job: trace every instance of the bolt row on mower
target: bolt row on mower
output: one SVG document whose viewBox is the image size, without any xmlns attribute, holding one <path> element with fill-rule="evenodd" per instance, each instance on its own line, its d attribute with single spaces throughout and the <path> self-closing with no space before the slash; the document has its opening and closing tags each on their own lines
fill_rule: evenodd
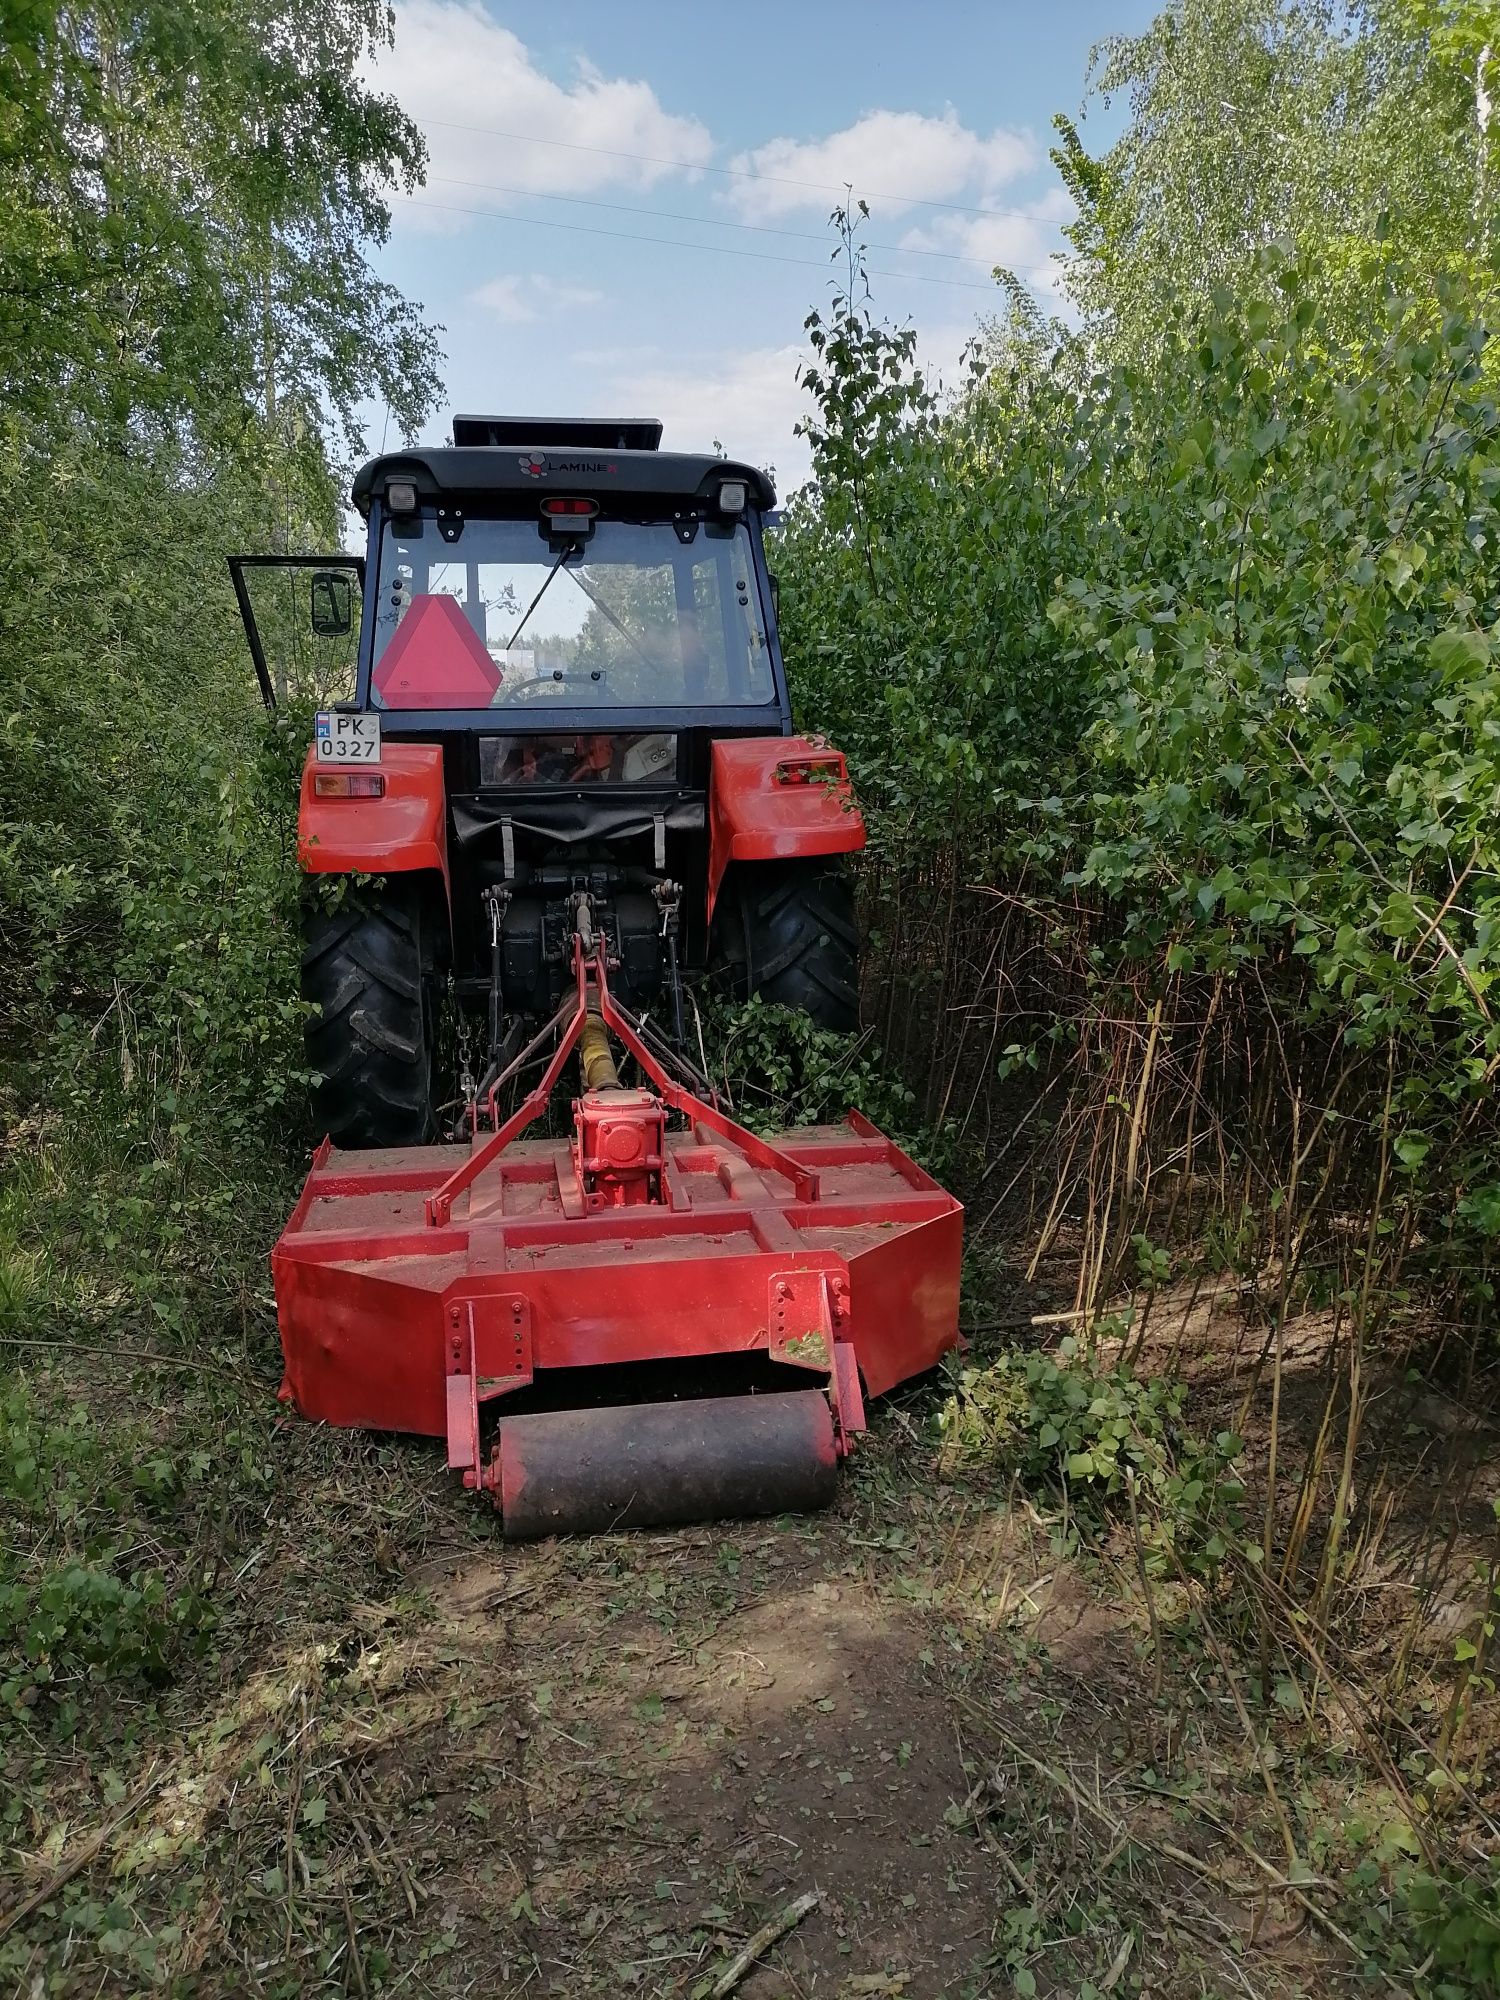
<svg viewBox="0 0 1500 2000">
<path fill-rule="evenodd" d="M 303 985 L 322 1145 L 272 1260 L 288 1399 L 314 1420 L 445 1437 L 450 1466 L 497 1504 L 508 1537 L 780 1511 L 825 1505 L 869 1397 L 931 1367 L 956 1340 L 961 1206 L 863 1118 L 761 1138 L 729 1115 L 686 1025 L 704 981 L 794 1007 L 838 1030 L 857 1021 L 858 941 L 847 862 L 865 836 L 840 752 L 794 732 L 762 530 L 775 499 L 766 475 L 731 460 L 661 454 L 656 423 L 455 418 L 453 447 L 385 455 L 362 469 L 352 495 L 369 528 L 366 558 L 303 558 L 315 632 L 359 632 L 353 697 L 319 714 L 301 785 L 298 852 L 305 875 Z M 264 696 L 276 692 L 247 579 L 276 558 L 236 557 L 231 567 Z M 576 1071 L 571 1130 L 523 1138 Z"/>
</svg>

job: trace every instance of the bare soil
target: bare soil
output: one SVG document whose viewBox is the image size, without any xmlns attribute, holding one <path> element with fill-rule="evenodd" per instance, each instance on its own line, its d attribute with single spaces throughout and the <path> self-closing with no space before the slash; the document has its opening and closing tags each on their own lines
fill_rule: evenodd
<svg viewBox="0 0 1500 2000">
<path fill-rule="evenodd" d="M 116 1741 L 112 1790 L 99 1759 L 14 1734 L 0 1765 L 15 1794 L 0 1920 L 59 1877 L 56 1895 L 5 1939 L 22 1993 L 358 1994 L 707 1996 L 749 1938 L 801 1896 L 818 1900 L 734 1985 L 742 2000 L 979 1999 L 1006 1994 L 1307 1995 L 1353 1990 L 1355 1958 L 1280 1875 L 1285 1862 L 1259 1767 L 1212 1659 L 1163 1597 L 1162 1689 L 1127 1536 L 1087 1551 L 998 1475 L 945 1482 L 930 1425 L 942 1390 L 929 1386 L 882 1410 L 829 1515 L 509 1548 L 425 1443 L 371 1443 L 275 1417 L 267 1429 L 276 1470 L 262 1514 L 237 1521 L 218 1650 Z"/>
</svg>

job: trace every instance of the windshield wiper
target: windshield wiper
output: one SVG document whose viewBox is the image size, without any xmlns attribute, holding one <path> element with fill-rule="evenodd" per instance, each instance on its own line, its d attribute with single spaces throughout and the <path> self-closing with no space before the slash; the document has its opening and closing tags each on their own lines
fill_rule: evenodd
<svg viewBox="0 0 1500 2000">
<path fill-rule="evenodd" d="M 565 565 L 569 558 L 579 552 L 579 545 L 571 542 L 562 550 L 508 641 L 506 652 L 514 647 L 522 631 L 561 568 Z"/>
</svg>

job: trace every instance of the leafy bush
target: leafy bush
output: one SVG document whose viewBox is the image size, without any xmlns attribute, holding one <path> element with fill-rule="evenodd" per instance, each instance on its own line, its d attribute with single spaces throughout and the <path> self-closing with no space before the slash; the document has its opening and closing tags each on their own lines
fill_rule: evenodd
<svg viewBox="0 0 1500 2000">
<path fill-rule="evenodd" d="M 16 1713 L 45 1706 L 60 1733 L 72 1732 L 85 1684 L 96 1677 L 113 1683 L 159 1685 L 169 1678 L 180 1649 L 196 1650 L 214 1629 L 214 1613 L 199 1591 L 153 1567 L 123 1569 L 119 1552 L 131 1539 L 136 1518 L 181 1500 L 185 1486 L 202 1480 L 208 1469 L 208 1454 L 196 1451 L 186 1463 L 118 1424 L 103 1433 L 82 1403 L 51 1412 L 24 1384 L 12 1383 L 0 1397 L 0 1493 L 13 1532 L 0 1558 L 0 1657 L 8 1661 L 0 1681 L 0 1704 Z M 19 1541 L 28 1534 L 35 1552 L 28 1561 Z"/>
<path fill-rule="evenodd" d="M 74 1562 L 54 1570 L 38 1582 L 0 1584 L 0 1649 L 13 1664 L 0 1684 L 0 1701 L 15 1713 L 34 1706 L 45 1692 L 58 1704 L 58 1720 L 66 1732 L 73 1726 L 82 1682 L 98 1673 L 112 1682 L 160 1684 L 169 1679 L 171 1655 L 178 1640 L 202 1641 L 216 1622 L 205 1600 L 191 1589 L 170 1590 L 160 1571 L 133 1572 L 126 1581 L 101 1567 Z"/>
<path fill-rule="evenodd" d="M 1226 1430 L 1206 1447 L 1183 1426 L 1185 1389 L 1181 1384 L 1139 1379 L 1123 1366 L 1096 1373 L 1071 1336 L 1059 1343 L 1058 1356 L 1037 1350 L 1011 1350 L 983 1366 L 960 1366 L 954 1388 L 937 1419 L 949 1464 L 1003 1464 L 1034 1489 L 1065 1490 L 1072 1505 L 1097 1513 L 1122 1501 L 1130 1491 L 1140 1495 L 1155 1570 L 1165 1568 L 1169 1546 L 1198 1568 L 1213 1569 L 1223 1560 L 1242 1525 L 1240 1506 L 1243 1489 L 1231 1470 L 1242 1449 L 1241 1440 Z"/>
<path fill-rule="evenodd" d="M 1421 1204 L 1428 1241 L 1492 1241 L 1500 1223 L 1489 1110 L 1500 1034 L 1487 993 L 1500 971 L 1500 735 L 1500 585 L 1500 425 L 1472 294 L 1370 256 L 1358 333 L 1349 332 L 1347 287 L 1334 314 L 1318 253 L 1267 244 L 1235 296 L 1220 290 L 1141 367 L 1101 364 L 1085 338 L 1057 327 L 974 354 L 960 396 L 943 406 L 912 362 L 910 339 L 846 297 L 812 320 L 815 482 L 790 509 L 777 558 L 802 710 L 850 752 L 880 854 L 895 877 L 1001 883 L 1076 928 L 1097 913 L 1063 1007 L 1136 1012 L 1173 979 L 1253 980 L 1283 1020 L 1359 1056 L 1392 1051 L 1391 1110 L 1401 1191 Z M 1386 1065 L 1372 1061 L 1359 1116 L 1379 1117 Z"/>
<path fill-rule="evenodd" d="M 1401 1980 L 1418 2000 L 1468 2000 L 1469 1995 L 1493 1993 L 1500 1984 L 1500 1868 L 1493 1859 L 1479 1868 L 1435 1873 L 1426 1867 L 1405 1863 L 1390 1867 L 1372 1854 L 1360 1860 L 1344 1877 L 1348 1923 L 1353 1939 L 1365 1954 L 1366 1973 Z"/>
<path fill-rule="evenodd" d="M 1487 1876 L 1437 1876 L 1415 1869 L 1401 1877 L 1396 1888 L 1425 1954 L 1442 1974 L 1453 1976 L 1437 1981 L 1438 2000 L 1457 2000 L 1458 1995 L 1493 1989 L 1500 1981 L 1500 1868 L 1492 1860 Z"/>
<path fill-rule="evenodd" d="M 916 1114 L 916 1098 L 866 1033 L 844 1035 L 817 1025 L 804 1014 L 753 997 L 744 1002 L 713 1001 L 703 1011 L 705 1046 L 712 1051 L 710 1079 L 727 1089 L 737 1115 L 752 1129 L 764 1134 L 801 1125 L 842 1122 L 850 1109 L 857 1110 L 935 1173 L 941 1172 L 948 1154 L 943 1135 L 921 1127 Z"/>
</svg>

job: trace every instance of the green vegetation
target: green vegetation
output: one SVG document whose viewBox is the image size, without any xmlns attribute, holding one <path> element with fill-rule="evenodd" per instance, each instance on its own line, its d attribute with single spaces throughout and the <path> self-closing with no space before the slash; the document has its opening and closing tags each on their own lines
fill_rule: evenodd
<svg viewBox="0 0 1500 2000">
<path fill-rule="evenodd" d="M 371 274 L 363 252 L 389 225 L 380 189 L 420 173 L 422 142 L 408 119 L 358 80 L 363 50 L 390 32 L 381 7 L 225 7 L 206 2 L 65 12 L 44 3 L 7 16 L 0 54 L 0 471 L 11 499 L 0 635 L 0 989 L 0 1107 L 9 1130 L 0 1235 L 6 1298 L 65 1300 L 70 1329 L 132 1322 L 181 1330 L 210 1297 L 236 1296 L 255 1255 L 226 1224 L 235 1214 L 275 1212 L 286 1133 L 300 1123 L 303 1094 L 290 909 L 291 802 L 284 745 L 265 741 L 223 563 L 228 550 L 332 541 L 341 475 L 328 443 L 363 394 L 383 395 L 399 422 L 415 421 L 436 390 L 431 341 L 417 314 Z"/>
<path fill-rule="evenodd" d="M 1172 342 L 1180 321 L 1199 317 L 1220 289 L 1240 293 L 1256 249 L 1281 236 L 1318 255 L 1321 303 L 1342 342 L 1358 346 L 1371 336 L 1371 275 L 1398 272 L 1431 310 L 1443 280 L 1456 280 L 1477 306 L 1492 298 L 1495 274 L 1494 143 L 1488 124 L 1494 85 L 1494 9 L 1484 0 L 1198 0 L 1165 10 L 1139 37 L 1112 37 L 1096 51 L 1092 82 L 1100 99 L 1128 103 L 1129 122 L 1103 158 L 1090 158 L 1077 123 L 1059 116 L 1054 157 L 1079 209 L 1068 233 L 1079 256 L 1068 289 L 1113 358 L 1147 363 Z"/>
<path fill-rule="evenodd" d="M 863 1035 L 847 1043 L 759 1005 L 704 1007 L 706 1058 L 752 1125 L 867 1111 L 970 1200 L 972 1346 L 944 1387 L 902 1401 L 862 1458 L 829 1564 L 932 1627 L 916 1659 L 965 1731 L 949 1829 L 1011 1893 L 987 1962 L 1019 1991 L 1113 1991 L 1199 1963 L 1187 1884 L 1247 1908 L 1268 1895 L 1314 1927 L 1299 1991 L 1357 1970 L 1431 2000 L 1494 1989 L 1498 1921 L 1488 1798 L 1495 1742 L 1494 1271 L 1500 1232 L 1500 582 L 1500 432 L 1494 351 L 1500 21 L 1479 0 L 1190 0 L 1100 55 L 1098 86 L 1129 99 L 1124 135 L 1098 160 L 1065 122 L 1058 160 L 1078 203 L 1068 318 L 1049 322 L 1016 286 L 946 393 L 866 295 L 854 217 L 843 296 L 808 320 L 816 480 L 791 507 L 776 564 L 803 718 L 847 749 L 874 836 L 862 886 L 874 948 Z M 454 1870 L 496 1807 L 464 1741 L 506 1677 L 537 1685 L 506 1726 L 544 1733 L 555 1684 L 593 1747 L 587 1647 L 564 1628 L 545 1679 L 449 1606 L 462 1646 L 432 1643 L 418 1559 L 487 1535 L 428 1455 L 280 1422 L 263 1256 L 297 1181 L 304 1134 L 290 812 L 304 708 L 260 718 L 221 559 L 229 549 L 328 544 L 354 407 L 369 395 L 410 426 L 434 395 L 431 334 L 364 261 L 387 225 L 382 192 L 421 173 L 419 135 L 359 80 L 380 7 L 153 5 L 70 14 L 40 0 L 0 28 L 0 471 L 12 500 L 0 621 L 0 1508 L 1 1830 L 33 1882 L 64 1872 L 34 1928 L 0 1929 L 0 1975 L 56 1992 L 232 1981 L 253 1964 L 267 1991 L 380 1991 L 456 1952 L 456 1929 L 420 1902 L 388 1822 Z M 742 1559 L 733 1537 L 702 1558 L 564 1551 L 534 1573 L 672 1652 L 691 1701 Z M 1036 1599 L 1078 1570 L 1140 1654 L 1086 1758 L 1057 1740 L 1078 1716 L 1029 1635 Z M 392 1803 L 372 1756 L 434 1769 L 453 1741 L 464 1822 Z M 545 1905 L 502 1870 L 481 1899 L 519 1981 Z M 678 1888 L 668 1876 L 630 1960 L 651 1966 Z M 682 1949 L 729 1953 L 718 1889 Z M 647 1690 L 618 1756 L 679 1713 Z M 579 1952 L 615 1918 L 558 1905 Z M 165 1778 L 171 1809 L 128 1823 Z M 1102 1803 L 1099 1758 L 1127 1774 Z"/>
<path fill-rule="evenodd" d="M 1131 1539 L 1159 1677 L 1163 1645 L 1209 1644 L 1252 1736 L 1277 1728 L 1274 1690 L 1324 1676 L 1340 1688 L 1333 1738 L 1360 1712 L 1365 1743 L 1386 1743 L 1421 1869 L 1371 1861 L 1382 1917 L 1356 1925 L 1376 1962 L 1428 1994 L 1488 1977 L 1490 1896 L 1466 1847 L 1496 1726 L 1488 1654 L 1491 1543 L 1469 1424 L 1423 1460 L 1432 1395 L 1484 1403 L 1494 1373 L 1500 848 L 1497 844 L 1500 440 L 1491 340 L 1498 263 L 1488 104 L 1499 83 L 1492 7 L 1408 4 L 1345 8 L 1196 0 L 1100 54 L 1099 87 L 1130 98 L 1125 134 L 1097 161 L 1064 120 L 1058 161 L 1080 206 L 1067 282 L 1079 323 L 1046 321 L 1018 286 L 945 391 L 916 367 L 913 330 L 882 324 L 864 282 L 858 215 L 841 217 L 848 282 L 809 322 L 815 479 L 793 505 L 778 554 L 786 640 L 806 717 L 845 747 L 875 829 L 869 913 L 888 947 L 870 1018 L 970 1173 L 1030 1142 L 971 1220 L 971 1256 L 1002 1217 L 1031 1280 L 1060 1283 L 1077 1351 L 980 1353 L 964 1370 L 945 1416 L 947 1462 L 1020 1481 Z M 1373 1574 L 1400 1574 L 1413 1595 L 1379 1676 Z M 1318 1809 L 1269 1783 L 1288 1855 L 1317 1842 Z M 1458 1642 L 1432 1627 L 1444 1602 Z"/>
<path fill-rule="evenodd" d="M 715 1055 L 708 1074 L 751 1129 L 768 1132 L 796 1125 L 841 1122 L 849 1108 L 858 1110 L 899 1142 L 917 1147 L 931 1167 L 930 1148 L 941 1136 L 920 1128 L 914 1117 L 914 1097 L 866 1033 L 852 1038 L 821 1027 L 799 1012 L 769 1004 L 756 994 L 743 1003 L 712 996 L 701 1018 L 706 1047 Z"/>
<path fill-rule="evenodd" d="M 1500 961 L 1497 873 L 1493 550 L 1500 545 L 1500 432 L 1474 299 L 1443 278 L 1441 320 L 1386 267 L 1373 271 L 1361 346 L 1339 345 L 1316 261 L 1268 245 L 1242 293 L 1222 296 L 1144 371 L 1127 364 L 1090 372 L 1082 339 L 1025 344 L 975 368 L 957 411 L 936 408 L 920 376 L 899 373 L 905 341 L 846 300 L 828 326 L 816 321 L 819 481 L 794 513 L 781 555 L 792 648 L 811 663 L 799 697 L 848 749 L 890 855 L 907 870 L 955 851 L 960 875 L 1048 903 L 1073 890 L 1070 926 L 1094 919 L 1074 1005 L 1094 1006 L 1100 980 L 1121 979 L 1147 1007 L 1173 986 L 1252 982 L 1281 1020 L 1340 1045 L 1327 1093 L 1343 1116 L 1370 1114 L 1390 1091 L 1391 1172 L 1421 1196 L 1424 1230 L 1483 1271 L 1500 1206 L 1488 1109 L 1499 1040 L 1487 994 Z"/>
<path fill-rule="evenodd" d="M 1033 1490 L 1059 1492 L 1076 1507 L 1096 1515 L 1105 1503 L 1123 1512 L 1138 1501 L 1149 1510 L 1153 1543 L 1147 1566 L 1150 1576 L 1165 1574 L 1173 1546 L 1196 1567 L 1215 1574 L 1243 1530 L 1243 1487 L 1231 1471 L 1244 1446 L 1231 1431 L 1220 1432 L 1209 1448 L 1191 1435 L 1183 1421 L 1187 1390 L 1181 1382 L 1140 1378 L 1122 1366 L 1095 1373 L 1070 1335 L 1059 1343 L 1056 1356 L 1033 1349 L 1002 1354 L 984 1366 L 960 1366 L 952 1395 L 937 1417 L 948 1464 L 975 1467 L 996 1459 Z"/>
<path fill-rule="evenodd" d="M 4 1844 L 29 1854 L 60 1807 L 66 1775 L 102 1758 L 80 1797 L 107 1815 L 126 1794 L 120 1778 L 162 1732 L 161 1703 L 224 1644 L 224 1563 L 267 1508 L 275 1377 L 262 1260 L 294 1180 L 305 1113 L 294 928 L 292 745 L 265 731 L 223 559 L 234 548 L 326 546 L 335 538 L 343 434 L 361 397 L 384 397 L 398 425 L 418 420 L 437 387 L 431 337 L 417 313 L 373 276 L 364 253 L 388 226 L 382 189 L 420 174 L 422 143 L 410 120 L 360 82 L 363 51 L 390 32 L 381 6 L 154 4 L 63 10 L 44 1 L 7 10 L 0 32 L 0 470 L 9 497 L 0 636 L 0 1322 L 8 1370 L 0 1397 L 0 1723 Z M 150 1984 L 171 1948 L 138 1931 L 126 1899 L 92 1898 L 80 1882 L 70 1917 L 129 1985 Z M 42 1977 L 24 1936 L 0 1944 L 0 1980 Z"/>
</svg>

